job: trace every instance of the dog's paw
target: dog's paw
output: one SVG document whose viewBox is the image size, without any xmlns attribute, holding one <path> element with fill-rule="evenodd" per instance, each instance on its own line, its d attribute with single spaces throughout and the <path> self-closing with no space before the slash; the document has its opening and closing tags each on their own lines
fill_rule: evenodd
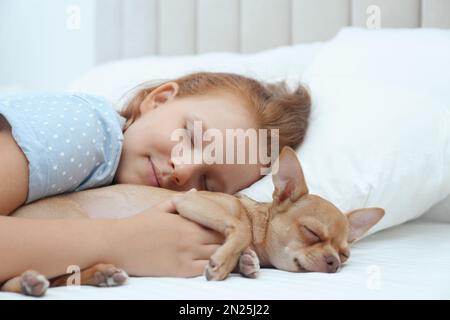
<svg viewBox="0 0 450 320">
<path fill-rule="evenodd" d="M 116 268 L 114 265 L 106 264 L 100 264 L 96 266 L 96 271 L 94 275 L 95 279 L 95 285 L 101 287 L 110 287 L 123 285 L 128 280 L 128 276 L 126 272 L 121 269 Z"/>
<path fill-rule="evenodd" d="M 205 268 L 205 273 L 204 271 L 205 276 L 208 281 L 217 281 L 224 280 L 229 274 L 232 270 L 232 264 L 226 261 L 222 261 L 213 255 L 209 260 L 208 264 Z"/>
<path fill-rule="evenodd" d="M 38 297 L 44 296 L 49 286 L 49 282 L 46 277 L 33 270 L 25 271 L 21 276 L 21 289 L 22 293 L 29 296 Z"/>
<path fill-rule="evenodd" d="M 249 248 L 248 248 L 244 251 L 243 251 L 239 259 L 239 271 L 242 276 L 250 278 L 255 278 L 258 276 L 260 269 L 260 263 L 257 255 L 255 251 Z"/>
</svg>

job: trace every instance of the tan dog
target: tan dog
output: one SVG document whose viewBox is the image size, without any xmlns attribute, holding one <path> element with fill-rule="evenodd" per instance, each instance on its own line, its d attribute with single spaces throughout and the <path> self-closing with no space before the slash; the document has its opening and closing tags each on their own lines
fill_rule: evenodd
<svg viewBox="0 0 450 320">
<path fill-rule="evenodd" d="M 54 197 L 45 199 L 21 208 L 13 214 L 17 217 L 40 218 L 50 218 L 61 217 L 62 212 L 72 212 L 63 218 L 87 217 L 106 218 L 131 216 L 165 200 L 172 199 L 179 214 L 204 226 L 222 233 L 226 238 L 224 243 L 213 255 L 204 273 L 208 280 L 221 280 L 234 270 L 248 277 L 256 277 L 260 267 L 272 267 L 293 272 L 309 271 L 335 273 L 349 257 L 349 245 L 364 234 L 384 216 L 384 209 L 372 208 L 355 210 L 345 215 L 331 203 L 321 197 L 309 194 L 300 164 L 295 153 L 291 148 L 284 147 L 278 160 L 279 170 L 272 176 L 275 189 L 272 203 L 258 203 L 245 196 L 232 196 L 227 194 L 202 191 L 178 192 L 158 188 L 130 185 L 117 185 Z M 127 273 L 110 265 L 96 265 L 81 272 L 81 285 L 112 286 L 123 284 L 127 279 Z M 21 275 L 8 281 L 1 287 L 3 291 L 22 293 L 35 296 L 42 296 L 50 284 L 44 277 L 35 271 L 28 271 Z M 51 281 L 52 286 L 65 285 L 69 275 L 64 275 Z"/>
</svg>

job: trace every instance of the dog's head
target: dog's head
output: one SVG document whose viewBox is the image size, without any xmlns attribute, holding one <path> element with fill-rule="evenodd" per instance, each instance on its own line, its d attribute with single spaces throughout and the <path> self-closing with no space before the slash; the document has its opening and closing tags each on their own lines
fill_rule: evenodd
<svg viewBox="0 0 450 320">
<path fill-rule="evenodd" d="M 354 210 L 346 214 L 342 213 L 338 208 L 328 201 L 318 196 L 309 194 L 301 166 L 294 151 L 290 148 L 284 147 L 275 165 L 279 170 L 273 174 L 273 181 L 275 189 L 273 195 L 273 203 L 269 211 L 269 219 L 265 242 L 267 254 L 272 265 L 279 269 L 296 272 L 307 271 L 332 273 L 338 271 L 340 267 L 350 256 L 349 245 L 362 236 L 384 216 L 384 210 L 380 208 L 367 208 Z"/>
</svg>

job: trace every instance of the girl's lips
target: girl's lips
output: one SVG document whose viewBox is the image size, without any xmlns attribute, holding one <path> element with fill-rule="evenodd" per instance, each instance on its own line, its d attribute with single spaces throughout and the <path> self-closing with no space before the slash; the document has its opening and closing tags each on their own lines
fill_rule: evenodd
<svg viewBox="0 0 450 320">
<path fill-rule="evenodd" d="M 160 187 L 160 183 L 159 183 L 155 168 L 153 163 L 150 157 L 149 160 L 149 177 L 150 185 L 156 187 Z"/>
</svg>

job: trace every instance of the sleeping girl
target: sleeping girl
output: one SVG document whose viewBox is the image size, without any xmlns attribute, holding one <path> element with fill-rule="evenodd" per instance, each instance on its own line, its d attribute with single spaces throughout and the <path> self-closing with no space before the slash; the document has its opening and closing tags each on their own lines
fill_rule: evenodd
<svg viewBox="0 0 450 320">
<path fill-rule="evenodd" d="M 0 272 L 0 283 L 31 267 L 39 270 L 48 277 L 66 273 L 67 266 L 76 264 L 83 268 L 101 261 L 108 261 L 120 258 L 107 255 L 106 247 L 125 248 L 114 253 L 126 252 L 130 260 L 139 259 L 146 262 L 155 275 L 192 276 L 201 274 L 210 256 L 223 240 L 221 236 L 177 215 L 169 214 L 165 207 L 157 206 L 122 222 L 120 230 L 114 229 L 108 219 L 37 220 L 6 217 L 21 206 L 43 198 L 63 193 L 79 191 L 114 184 L 129 184 L 146 185 L 181 191 L 193 189 L 215 191 L 233 194 L 262 178 L 260 171 L 263 164 L 235 164 L 207 163 L 181 164 L 173 160 L 171 151 L 177 142 L 171 139 L 171 133 L 178 128 L 190 128 L 195 119 L 208 128 L 214 128 L 225 134 L 225 129 L 279 129 L 278 152 L 285 146 L 296 147 L 304 140 L 310 109 L 310 96 L 301 84 L 295 90 L 289 91 L 284 83 L 266 84 L 237 74 L 200 72 L 151 86 L 140 86 L 126 102 L 120 113 L 104 98 L 78 93 L 17 94 L 0 98 L 0 254 L 3 260 Z M 126 243 L 132 240 L 134 245 L 131 249 Z"/>
</svg>

